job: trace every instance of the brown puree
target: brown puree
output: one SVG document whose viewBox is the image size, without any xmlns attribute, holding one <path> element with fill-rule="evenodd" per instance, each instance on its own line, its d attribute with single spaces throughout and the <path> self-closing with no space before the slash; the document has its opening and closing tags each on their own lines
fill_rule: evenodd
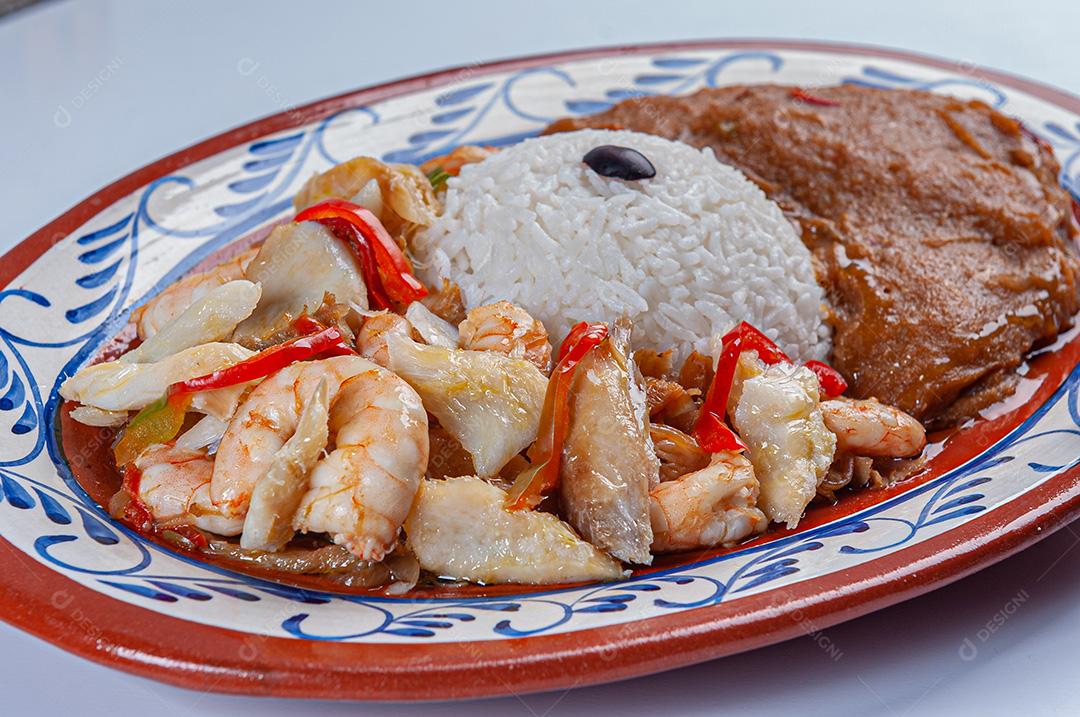
<svg viewBox="0 0 1080 717">
<path fill-rule="evenodd" d="M 762 85 L 703 90 L 689 97 L 646 97 L 627 100 L 596 116 L 555 121 L 547 133 L 593 127 L 637 130 L 712 148 L 721 161 L 737 166 L 764 189 L 800 228 L 831 306 L 830 322 L 834 328 L 832 364 L 848 378 L 855 397 L 876 396 L 937 427 L 957 423 L 1015 391 L 1018 369 L 1028 351 L 1049 342 L 1071 322 L 1080 305 L 1076 235 L 1069 198 L 1056 182 L 1059 166 L 1052 154 L 1016 121 L 983 104 L 920 92 L 843 86 L 803 91 L 788 87 Z"/>
</svg>

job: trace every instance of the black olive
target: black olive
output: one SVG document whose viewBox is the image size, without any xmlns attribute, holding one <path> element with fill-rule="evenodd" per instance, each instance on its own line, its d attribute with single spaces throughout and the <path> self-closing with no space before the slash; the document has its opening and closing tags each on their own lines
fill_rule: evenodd
<svg viewBox="0 0 1080 717">
<path fill-rule="evenodd" d="M 602 145 L 592 149 L 584 155 L 583 162 L 599 175 L 606 177 L 632 181 L 654 177 L 656 173 L 655 166 L 640 152 L 631 148 L 612 145 Z"/>
</svg>

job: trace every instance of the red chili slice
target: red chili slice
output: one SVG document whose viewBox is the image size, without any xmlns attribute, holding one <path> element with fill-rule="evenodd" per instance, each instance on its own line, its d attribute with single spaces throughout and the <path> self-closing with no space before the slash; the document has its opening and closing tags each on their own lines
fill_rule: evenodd
<svg viewBox="0 0 1080 717">
<path fill-rule="evenodd" d="M 723 416 L 704 408 L 695 425 L 693 431 L 694 436 L 702 450 L 712 454 L 725 451 L 740 451 L 748 448 L 742 440 L 725 422 Z"/>
<path fill-rule="evenodd" d="M 308 328 L 322 327 L 315 333 L 299 337 L 269 348 L 235 365 L 169 386 L 168 395 L 175 396 L 233 386 L 267 376 L 293 363 L 309 359 L 328 352 L 338 355 L 355 352 L 348 348 L 343 334 L 335 327 L 326 327 L 311 318 L 301 324 Z"/>
</svg>

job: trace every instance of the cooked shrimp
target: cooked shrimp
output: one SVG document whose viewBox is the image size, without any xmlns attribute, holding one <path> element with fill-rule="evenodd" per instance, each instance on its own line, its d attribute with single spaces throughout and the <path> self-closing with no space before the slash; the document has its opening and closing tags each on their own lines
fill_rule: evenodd
<svg viewBox="0 0 1080 717">
<path fill-rule="evenodd" d="M 190 275 L 169 286 L 146 303 L 133 311 L 131 321 L 136 325 L 139 337 L 145 341 L 167 324 L 176 318 L 199 299 L 218 286 L 240 279 L 244 279 L 247 267 L 258 252 L 258 248 L 252 248 L 206 271 Z"/>
<path fill-rule="evenodd" d="M 506 509 L 506 492 L 477 477 L 469 476 L 437 480 L 424 479 L 405 524 L 408 546 L 419 560 L 421 567 L 436 575 L 493 584 L 498 583 L 548 584 L 593 580 L 614 580 L 623 576 L 619 563 L 578 536 L 571 527 L 551 513 L 527 510 L 514 511 Z"/>
<path fill-rule="evenodd" d="M 315 361 L 296 363 L 282 369 L 268 377 L 252 390 L 237 410 L 219 444 L 211 489 L 211 497 L 226 515 L 240 519 L 245 516 L 254 486 L 269 468 L 276 454 L 296 431 L 300 415 L 321 379 L 326 379 L 329 401 L 333 399 L 344 381 L 369 369 L 372 364 L 364 359 L 351 355 Z"/>
<path fill-rule="evenodd" d="M 387 311 L 367 315 L 356 336 L 356 346 L 360 355 L 383 367 L 388 367 L 389 357 L 387 346 L 387 341 L 391 335 L 398 335 L 413 339 L 413 329 L 409 321 L 400 315 Z"/>
<path fill-rule="evenodd" d="M 925 448 L 926 438 L 924 427 L 915 419 L 897 408 L 883 404 L 872 398 L 861 400 L 831 400 L 822 402 L 821 407 L 824 421 L 829 430 L 836 434 L 838 450 L 857 456 L 898 458 L 918 455 Z"/>
<path fill-rule="evenodd" d="M 241 531 L 244 522 L 223 515 L 210 500 L 209 489 L 214 463 L 204 450 L 192 450 L 171 445 L 155 445 L 143 452 L 134 463 L 141 474 L 136 497 L 148 508 L 157 522 L 188 522 L 198 527 L 220 535 L 238 535 Z"/>
<path fill-rule="evenodd" d="M 294 536 L 293 519 L 302 499 L 309 487 L 308 477 L 328 442 L 328 418 L 329 404 L 327 382 L 321 380 L 300 415 L 296 431 L 275 456 L 268 470 L 256 482 L 245 519 L 241 542 L 242 548 L 277 552 Z"/>
<path fill-rule="evenodd" d="M 537 366 L 542 372 L 547 373 L 551 363 L 552 349 L 545 326 L 522 308 L 510 302 L 505 300 L 471 309 L 459 327 L 461 348 L 470 350 L 493 351 L 502 353 L 515 358 L 523 358 Z"/>
<path fill-rule="evenodd" d="M 293 528 L 306 532 L 324 532 L 363 560 L 380 560 L 394 547 L 399 530 L 408 513 L 427 465 L 429 451 L 427 414 L 418 394 L 399 377 L 365 360 L 366 368 L 354 374 L 342 384 L 330 409 L 329 428 L 335 436 L 335 449 L 316 465 L 310 476 L 310 488 L 301 501 L 293 521 Z"/>
<path fill-rule="evenodd" d="M 708 466 L 657 486 L 650 493 L 650 515 L 653 533 L 652 551 L 670 551 L 729 544 L 761 531 L 768 525 L 768 518 L 755 506 L 759 493 L 759 486 L 750 461 L 736 452 L 721 452 L 713 455 Z"/>
</svg>

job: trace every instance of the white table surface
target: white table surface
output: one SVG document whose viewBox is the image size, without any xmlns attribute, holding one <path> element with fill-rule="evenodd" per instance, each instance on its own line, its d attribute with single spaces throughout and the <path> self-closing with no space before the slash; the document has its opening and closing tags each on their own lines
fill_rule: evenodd
<svg viewBox="0 0 1080 717">
<path fill-rule="evenodd" d="M 4 211 L 0 250 L 4 250 L 93 191 L 149 161 L 242 122 L 345 90 L 445 66 L 583 46 L 705 37 L 779 37 L 828 39 L 907 48 L 1027 75 L 1080 94 L 1079 2 L 1032 1 L 789 2 L 565 2 L 542 9 L 511 2 L 407 2 L 341 3 L 302 15 L 303 3 L 51 2 L 0 20 L 0 194 Z M 3 624 L 0 628 L 0 714 L 9 715 L 345 715 L 521 715 L 563 717 L 580 714 L 661 715 L 1013 715 L 1080 714 L 1077 656 L 1080 651 L 1080 528 L 1068 527 L 1020 555 L 932 594 L 825 631 L 826 643 L 805 638 L 710 663 L 632 681 L 566 692 L 476 702 L 417 706 L 314 703 L 221 696 L 172 688 L 85 662 Z M 256 61 L 271 87 L 261 86 L 236 70 L 243 57 Z"/>
</svg>

